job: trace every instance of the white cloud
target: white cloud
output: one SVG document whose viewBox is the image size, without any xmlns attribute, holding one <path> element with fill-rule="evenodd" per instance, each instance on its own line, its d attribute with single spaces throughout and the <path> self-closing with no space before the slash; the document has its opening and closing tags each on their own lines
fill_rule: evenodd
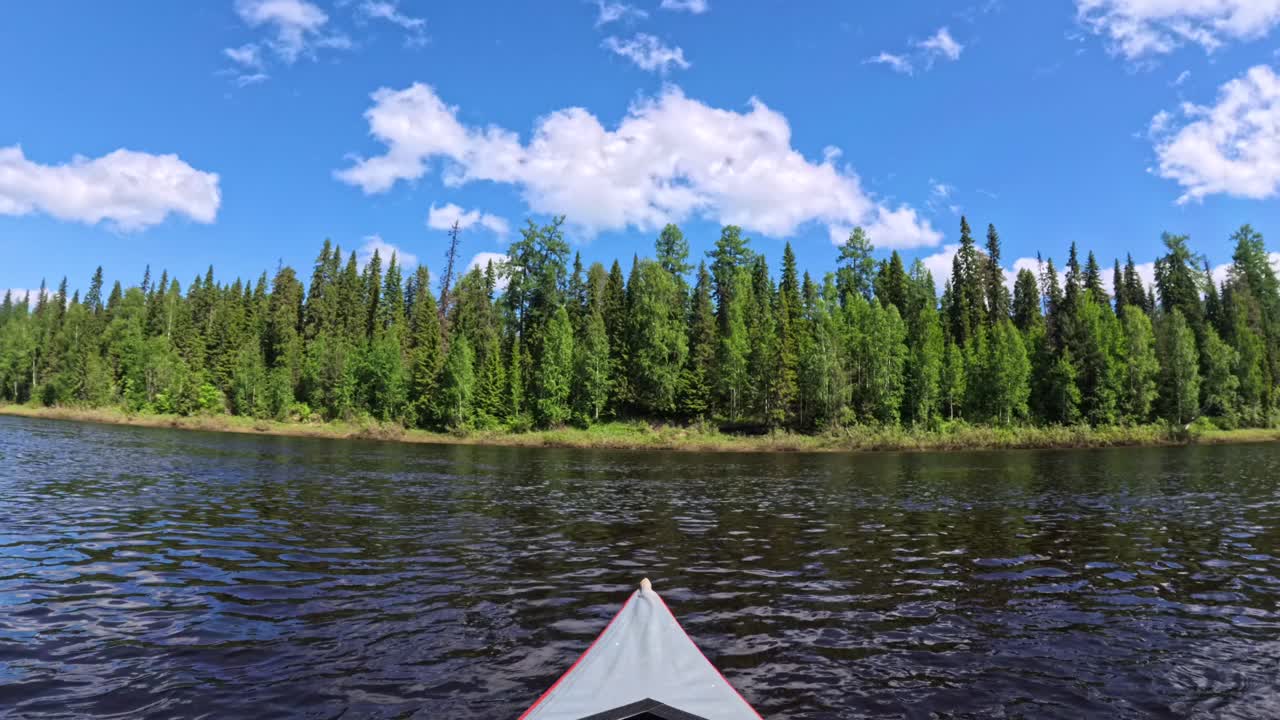
<svg viewBox="0 0 1280 720">
<path fill-rule="evenodd" d="M 138 230 L 161 222 L 171 213 L 181 214 L 201 223 L 213 223 L 220 204 L 219 178 L 217 174 L 196 170 L 173 154 L 157 155 L 120 149 L 98 158 L 74 157 L 68 164 L 44 165 L 27 160 L 20 146 L 0 147 L 0 215 L 24 215 L 34 212 L 41 212 L 59 219 L 94 224 L 105 221 L 122 230 Z"/>
<path fill-rule="evenodd" d="M 926 203 L 928 208 L 932 212 L 937 213 L 945 209 L 956 215 L 960 215 L 963 209 L 961 205 L 952 201 L 952 197 L 956 190 L 955 186 L 946 183 L 930 179 L 930 196 Z"/>
<path fill-rule="evenodd" d="M 406 45 L 419 46 L 427 43 L 426 28 L 426 22 L 424 18 L 410 16 L 401 12 L 397 3 L 386 0 L 366 0 L 358 6 L 358 13 L 368 18 L 384 20 L 399 26 L 407 31 Z"/>
<path fill-rule="evenodd" d="M 505 236 L 511 231 L 508 222 L 503 218 L 476 210 L 465 211 L 453 202 L 438 208 L 433 204 L 430 209 L 427 222 L 428 227 L 439 230 L 450 230 L 456 221 L 462 231 L 478 224 L 501 237 Z"/>
<path fill-rule="evenodd" d="M 1257 199 L 1271 198 L 1280 190 L 1280 78 L 1269 66 L 1259 65 L 1248 70 L 1244 76 L 1229 81 L 1220 87 L 1216 105 L 1210 107 L 1184 103 L 1180 112 L 1186 123 L 1178 128 L 1171 114 L 1163 111 L 1154 116 L 1149 127 L 1159 164 L 1153 171 L 1161 177 L 1175 181 L 1186 190 L 1178 199 L 1179 204 L 1218 194 Z"/>
<path fill-rule="evenodd" d="M 317 6 L 305 0 L 237 0 L 236 11 L 243 21 L 252 28 L 266 26 L 272 29 L 275 35 L 268 43 L 278 56 L 287 63 L 294 63 L 299 56 L 317 47 L 344 49 L 351 46 L 350 40 L 341 34 L 326 35 L 323 30 L 329 19 L 326 13 Z"/>
<path fill-rule="evenodd" d="M 1177 87 L 1182 85 L 1190 78 L 1191 74 L 1191 70 L 1185 70 L 1180 73 L 1172 83 L 1171 82 L 1172 86 Z"/>
<path fill-rule="evenodd" d="M 1129 60 L 1137 60 L 1156 55 L 1167 54 L 1189 42 L 1199 45 L 1207 52 L 1212 52 L 1231 40 L 1246 40 L 1259 38 L 1265 35 L 1280 22 L 1280 0 L 1076 0 L 1077 19 L 1095 34 L 1104 36 L 1110 41 L 1110 51 Z"/>
<path fill-rule="evenodd" d="M 396 255 L 398 265 L 403 269 L 412 268 L 416 266 L 418 262 L 417 256 L 404 250 L 397 246 L 387 242 L 378 233 L 363 237 L 364 242 L 357 251 L 357 256 L 360 267 L 366 266 L 371 259 L 375 251 L 378 253 L 384 273 L 393 253 Z"/>
<path fill-rule="evenodd" d="M 1017 276 L 1022 269 L 1030 270 L 1036 276 L 1038 281 L 1040 270 L 1040 263 L 1037 258 L 1027 257 L 1020 257 L 1015 260 L 1011 269 L 1003 269 L 1006 285 L 1012 290 L 1016 282 Z"/>
<path fill-rule="evenodd" d="M 259 48 L 256 44 L 249 43 L 237 48 L 225 48 L 224 52 L 226 56 L 236 63 L 250 69 L 261 69 L 263 64 Z"/>
<path fill-rule="evenodd" d="M 954 40 L 946 27 L 941 27 L 934 35 L 919 43 L 918 46 L 925 51 L 930 61 L 939 57 L 952 61 L 958 60 L 965 46 Z"/>
<path fill-rule="evenodd" d="M 894 211 L 882 205 L 877 207 L 871 221 L 864 229 L 876 246 L 888 248 L 911 248 L 935 246 L 942 236 L 935 231 L 927 220 L 923 220 L 913 208 L 902 204 Z"/>
<path fill-rule="evenodd" d="M 634 37 L 624 40 L 611 36 L 605 39 L 601 46 L 629 60 L 645 71 L 665 73 L 673 67 L 687 69 L 691 64 L 685 60 L 682 48 L 668 46 L 655 36 L 644 33 L 638 33 Z"/>
<path fill-rule="evenodd" d="M 468 272 L 474 268 L 479 267 L 483 273 L 486 269 L 488 264 L 492 262 L 496 271 L 506 262 L 508 257 L 505 253 L 491 252 L 481 252 L 474 255 L 468 264 L 464 272 Z M 495 280 L 495 285 L 498 291 L 506 289 L 509 279 L 499 272 Z"/>
<path fill-rule="evenodd" d="M 269 79 L 269 75 L 264 72 L 265 64 L 260 47 L 252 42 L 235 48 L 224 48 L 224 54 L 240 67 L 221 71 L 217 74 L 234 75 L 237 86 L 244 87 L 263 82 Z"/>
<path fill-rule="evenodd" d="M 611 2 L 607 0 L 597 0 L 598 14 L 595 26 L 598 28 L 611 23 L 623 20 L 642 19 L 649 17 L 647 12 L 628 4 L 620 2 Z"/>
<path fill-rule="evenodd" d="M 255 73 L 251 74 L 241 74 L 236 77 L 236 84 L 240 87 L 245 87 L 264 82 L 270 78 L 269 74 L 261 73 Z"/>
<path fill-rule="evenodd" d="M 882 51 L 879 54 L 864 61 L 864 64 L 883 64 L 889 66 L 893 71 L 909 75 L 913 74 L 914 69 L 911 61 L 905 56 L 897 55 Z"/>
<path fill-rule="evenodd" d="M 946 281 L 951 277 L 954 257 L 960 246 L 958 243 L 948 243 L 938 252 L 921 258 L 922 262 L 932 275 L 937 288 L 940 293 Z"/>
<path fill-rule="evenodd" d="M 884 51 L 864 61 L 864 64 L 882 64 L 901 74 L 913 75 L 916 67 L 922 64 L 926 70 L 931 69 L 936 60 L 941 58 L 951 61 L 958 60 L 965 46 L 955 40 L 945 26 L 926 39 L 913 44 L 918 51 L 910 54 L 895 54 Z"/>
<path fill-rule="evenodd" d="M 806 222 L 844 228 L 863 223 L 881 234 L 874 240 L 880 247 L 935 246 L 942 236 L 908 207 L 888 208 L 867 194 L 851 168 L 836 166 L 837 153 L 826 152 L 821 162 L 810 161 L 791 146 L 791 128 L 786 118 L 753 97 L 746 113 L 714 108 L 687 97 L 676 87 L 667 87 L 659 96 L 636 101 L 616 128 L 609 130 L 584 108 L 566 108 L 539 119 L 527 144 L 509 129 L 465 126 L 457 119 L 457 108 L 446 105 L 428 85 L 416 84 L 402 90 L 380 89 L 373 94 L 374 105 L 365 113 L 372 135 L 388 147 L 384 155 L 356 159 L 350 167 L 334 172 L 338 179 L 372 193 L 386 192 L 398 181 L 423 177 L 432 158 L 444 160 L 443 180 L 450 187 L 481 180 L 518 186 L 532 212 L 564 214 L 585 234 L 631 227 L 648 231 L 695 216 L 741 226 L 773 237 L 788 237 Z"/>
<path fill-rule="evenodd" d="M 666 10 L 688 12 L 694 14 L 700 14 L 709 11 L 709 4 L 708 0 L 661 0 L 660 8 Z"/>
<path fill-rule="evenodd" d="M 0 302 L 2 302 L 5 294 L 10 293 L 11 302 L 15 303 L 19 303 L 25 298 L 28 302 L 32 306 L 40 295 L 40 289 L 10 288 L 12 289 L 0 290 Z M 43 297 L 48 298 L 52 293 L 47 287 L 44 292 Z"/>
</svg>

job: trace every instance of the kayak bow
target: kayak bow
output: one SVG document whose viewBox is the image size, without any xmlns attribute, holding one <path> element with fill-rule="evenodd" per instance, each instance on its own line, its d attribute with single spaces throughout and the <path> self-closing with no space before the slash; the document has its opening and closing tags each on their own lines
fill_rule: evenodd
<svg viewBox="0 0 1280 720">
<path fill-rule="evenodd" d="M 759 716 L 693 643 L 646 578 L 587 650 L 522 716 L 519 720 L 759 720 Z"/>
</svg>

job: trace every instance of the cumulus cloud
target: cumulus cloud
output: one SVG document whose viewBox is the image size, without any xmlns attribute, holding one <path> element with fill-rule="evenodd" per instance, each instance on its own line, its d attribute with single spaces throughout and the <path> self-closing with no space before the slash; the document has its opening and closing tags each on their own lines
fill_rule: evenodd
<svg viewBox="0 0 1280 720">
<path fill-rule="evenodd" d="M 602 46 L 616 54 L 628 59 L 644 71 L 666 73 L 673 67 L 687 69 L 691 64 L 685 60 L 682 48 L 668 46 L 655 36 L 644 33 L 638 33 L 633 37 L 625 40 L 612 36 L 605 39 Z"/>
<path fill-rule="evenodd" d="M 582 108 L 561 109 L 539 119 L 527 144 L 506 128 L 466 126 L 459 121 L 456 108 L 445 104 L 428 85 L 416 84 L 401 90 L 382 88 L 373 94 L 374 105 L 365 113 L 372 135 L 387 147 L 384 155 L 355 159 L 351 166 L 335 172 L 336 178 L 371 193 L 387 192 L 397 181 L 422 178 L 433 158 L 442 162 L 444 183 L 453 187 L 480 180 L 517 186 L 532 212 L 564 214 L 586 234 L 630 227 L 649 231 L 694 217 L 740 225 L 769 236 L 786 237 L 808 222 L 841 229 L 861 224 L 882 234 L 873 238 L 880 247 L 936 246 L 942 236 L 908 207 L 888 208 L 870 197 L 851 168 L 837 166 L 838 152 L 830 149 L 819 163 L 807 159 L 791 145 L 791 129 L 786 117 L 753 97 L 746 112 L 716 108 L 686 97 L 678 88 L 668 87 L 659 96 L 636 101 L 615 129 L 606 129 L 594 115 Z"/>
<path fill-rule="evenodd" d="M 386 0 L 366 0 L 358 6 L 357 13 L 365 18 L 382 20 L 396 25 L 407 31 L 406 44 L 412 46 L 419 46 L 427 43 L 426 26 L 425 19 L 408 15 L 402 12 L 397 3 Z"/>
<path fill-rule="evenodd" d="M 350 39 L 341 34 L 328 34 L 323 31 L 329 19 L 327 14 L 316 5 L 304 0 L 236 0 L 236 10 L 241 19 L 251 28 L 265 27 L 274 33 L 274 37 L 266 42 L 285 63 L 294 63 L 300 55 L 322 47 L 342 49 L 351 47 Z"/>
<path fill-rule="evenodd" d="M 697 14 L 706 13 L 709 9 L 709 4 L 708 0 L 661 0 L 660 9 Z"/>
<path fill-rule="evenodd" d="M 213 223 L 220 204 L 219 178 L 217 174 L 197 170 L 173 154 L 157 155 L 120 149 L 98 158 L 74 157 L 67 164 L 43 165 L 27 159 L 19 145 L 0 148 L 0 215 L 25 215 L 36 211 L 63 220 L 76 221 L 92 225 L 105 221 L 122 230 L 139 230 L 161 222 L 171 213 L 180 214 L 202 223 Z"/>
<path fill-rule="evenodd" d="M 357 251 L 357 258 L 361 268 L 367 265 L 375 251 L 378 253 L 384 272 L 393 253 L 396 255 L 398 265 L 402 268 L 412 268 L 418 264 L 417 256 L 404 250 L 397 246 L 387 242 L 378 233 L 363 237 L 363 243 Z"/>
<path fill-rule="evenodd" d="M 1111 52 L 1132 61 L 1169 53 L 1187 43 L 1199 44 L 1207 53 L 1216 50 L 1229 41 L 1255 39 L 1264 36 L 1280 22 L 1280 0 L 1076 0 L 1077 18 L 1086 28 L 1108 40 Z"/>
<path fill-rule="evenodd" d="M 1258 199 L 1274 197 L 1280 187 L 1280 77 L 1268 66 L 1258 65 L 1220 87 L 1216 105 L 1206 106 L 1183 103 L 1178 120 L 1166 110 L 1156 114 L 1148 127 L 1159 163 L 1151 172 L 1179 183 L 1186 191 L 1177 199 L 1180 205 L 1216 194 Z"/>
<path fill-rule="evenodd" d="M 510 230 L 508 222 L 503 218 L 476 210 L 467 211 L 452 202 L 438 208 L 433 204 L 430 209 L 427 221 L 427 226 L 433 229 L 442 230 L 450 230 L 456 222 L 461 230 L 465 230 L 477 225 L 488 229 L 499 236 L 506 236 Z"/>
<path fill-rule="evenodd" d="M 946 27 L 942 27 L 934 35 L 917 44 L 926 54 L 929 59 L 943 58 L 952 61 L 958 60 L 964 48 L 961 44 L 955 41 Z"/>
<path fill-rule="evenodd" d="M 1016 282 L 1017 276 L 1022 269 L 1030 270 L 1039 279 L 1040 269 L 1040 262 L 1037 258 L 1027 257 L 1021 257 L 1014 260 L 1011 268 L 1007 269 L 1003 269 L 1006 285 L 1012 290 Z"/>
<path fill-rule="evenodd" d="M 612 2 L 608 0 L 597 0 L 598 13 L 595 25 L 598 28 L 617 21 L 642 19 L 649 17 L 647 12 L 634 6 L 621 2 Z"/>
<path fill-rule="evenodd" d="M 940 292 L 947 279 L 951 277 L 954 257 L 960 247 L 959 243 L 948 243 L 937 252 L 921 258 L 922 263 L 931 274 L 939 291 Z"/>
<path fill-rule="evenodd" d="M 16 303 L 20 303 L 25 299 L 29 305 L 34 305 L 37 298 L 41 297 L 41 293 L 39 289 L 11 288 L 0 290 L 0 301 L 2 301 L 5 294 L 9 294 L 11 302 Z M 51 291 L 46 288 L 42 296 L 46 298 L 51 296 Z"/>
</svg>

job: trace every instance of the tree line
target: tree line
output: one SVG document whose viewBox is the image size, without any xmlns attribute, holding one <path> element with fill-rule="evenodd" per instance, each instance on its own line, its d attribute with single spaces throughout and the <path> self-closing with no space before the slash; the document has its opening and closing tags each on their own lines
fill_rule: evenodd
<svg viewBox="0 0 1280 720">
<path fill-rule="evenodd" d="M 7 402 L 99 406 L 178 414 L 223 413 L 272 419 L 349 419 L 364 416 L 421 428 L 504 428 L 516 430 L 630 418 L 811 431 L 857 424 L 938 428 L 948 423 L 1136 424 L 1162 420 L 1180 425 L 1207 415 L 1223 426 L 1270 426 L 1280 414 L 1280 288 L 1260 235 L 1246 224 L 1233 234 L 1233 263 L 1220 285 L 1184 236 L 1165 234 L 1152 287 L 1145 287 L 1132 258 L 1113 262 L 1111 294 L 1093 252 L 1082 262 L 1073 243 L 1061 272 L 1051 258 L 1018 273 L 1010 293 L 1001 263 L 1001 238 L 990 224 L 981 248 L 962 217 L 959 248 L 941 290 L 919 259 L 907 268 L 897 251 L 877 263 L 871 239 L 858 227 L 838 250 L 835 269 L 819 278 L 799 272 L 789 243 L 776 276 L 737 226 L 728 226 L 695 268 L 681 229 L 668 224 L 656 239 L 654 257 L 585 268 L 564 239 L 563 217 L 544 225 L 529 222 L 503 261 L 442 278 L 438 295 L 425 265 L 407 275 L 395 257 L 372 256 L 365 265 L 326 240 L 306 282 L 288 265 L 250 281 L 218 282 L 211 268 L 184 288 L 165 272 L 126 288 L 118 281 L 106 292 L 100 267 L 83 295 L 67 296 L 67 283 L 24 299 L 6 293 L 0 309 L 0 398 Z"/>
</svg>

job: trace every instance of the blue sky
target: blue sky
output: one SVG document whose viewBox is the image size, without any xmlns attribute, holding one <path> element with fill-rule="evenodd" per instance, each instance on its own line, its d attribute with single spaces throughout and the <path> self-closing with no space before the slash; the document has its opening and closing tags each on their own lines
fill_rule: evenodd
<svg viewBox="0 0 1280 720">
<path fill-rule="evenodd" d="M 875 244 L 946 269 L 962 211 L 979 234 L 993 222 L 1003 238 L 1007 266 L 1041 251 L 1061 260 L 1073 240 L 1108 265 L 1128 251 L 1142 263 L 1156 257 L 1162 230 L 1187 233 L 1216 266 L 1229 260 L 1229 232 L 1247 221 L 1269 236 L 1280 232 L 1280 82 L 1275 71 L 1280 0 L 1047 0 L 1043 2 L 881 3 L 690 0 L 470 2 L 335 0 L 211 0 L 200 3 L 22 3 L 6 6 L 0 29 L 0 194 L 0 288 L 30 288 L 65 275 L 80 288 L 99 263 L 110 277 L 136 282 L 147 264 L 187 281 L 212 263 L 220 279 L 256 275 L 282 261 L 306 272 L 326 236 L 349 250 L 390 245 L 438 270 L 449 220 L 464 221 L 464 255 L 501 252 L 526 220 L 567 214 L 570 238 L 587 262 L 648 253 L 663 222 L 678 221 L 699 256 L 728 221 L 740 224 L 775 264 L 790 239 L 804 268 L 830 270 L 838 240 L 856 223 L 869 228 Z"/>
</svg>

